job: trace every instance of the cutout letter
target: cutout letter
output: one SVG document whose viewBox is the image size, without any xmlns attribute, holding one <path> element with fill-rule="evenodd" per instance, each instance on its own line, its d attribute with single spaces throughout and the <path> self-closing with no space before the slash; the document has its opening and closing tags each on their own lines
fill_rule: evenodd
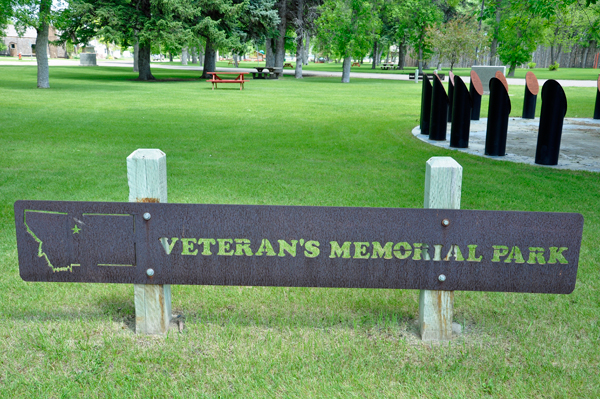
<svg viewBox="0 0 600 399">
<path fill-rule="evenodd" d="M 341 248 L 337 241 L 332 241 L 330 242 L 331 248 L 331 253 L 329 257 L 332 258 L 339 257 L 346 258 L 350 258 L 350 248 L 351 242 L 344 242 L 344 243 Z"/>
</svg>

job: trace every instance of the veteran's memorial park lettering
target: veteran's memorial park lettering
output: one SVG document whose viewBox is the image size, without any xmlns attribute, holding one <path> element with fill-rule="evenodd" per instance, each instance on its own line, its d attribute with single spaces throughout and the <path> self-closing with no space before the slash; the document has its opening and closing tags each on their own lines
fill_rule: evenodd
<svg viewBox="0 0 600 399">
<path fill-rule="evenodd" d="M 431 209 L 371 208 L 125 203 L 18 201 L 15 206 L 20 272 L 23 279 L 29 281 L 149 284 L 178 284 L 380 288 L 523 292 L 540 293 L 570 293 L 574 289 L 580 248 L 583 219 L 580 214 Z"/>
</svg>

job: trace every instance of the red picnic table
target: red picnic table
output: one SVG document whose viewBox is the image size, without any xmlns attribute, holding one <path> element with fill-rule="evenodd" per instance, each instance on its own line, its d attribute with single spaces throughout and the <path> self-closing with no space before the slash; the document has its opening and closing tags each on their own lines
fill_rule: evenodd
<svg viewBox="0 0 600 399">
<path fill-rule="evenodd" d="M 212 90 L 216 89 L 218 83 L 240 83 L 240 90 L 243 90 L 243 86 L 246 81 L 243 76 L 249 73 L 247 72 L 208 72 L 206 73 L 212 75 L 211 79 L 206 81 L 212 83 Z M 235 79 L 224 79 L 218 75 L 237 75 Z"/>
</svg>

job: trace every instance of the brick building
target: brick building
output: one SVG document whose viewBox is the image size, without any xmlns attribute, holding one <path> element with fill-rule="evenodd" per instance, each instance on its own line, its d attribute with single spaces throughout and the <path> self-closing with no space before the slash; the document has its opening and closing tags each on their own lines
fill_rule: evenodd
<svg viewBox="0 0 600 399">
<path fill-rule="evenodd" d="M 18 56 L 19 52 L 24 57 L 31 57 L 35 56 L 35 46 L 37 38 L 37 34 L 36 30 L 32 28 L 28 28 L 22 36 L 19 36 L 13 25 L 9 25 L 5 32 L 5 36 L 0 38 L 3 41 L 7 48 L 6 50 L 0 51 L 0 55 L 9 56 Z M 64 46 L 58 46 L 50 44 L 48 47 L 48 54 L 49 58 L 66 58 L 66 52 Z M 49 32 L 49 41 L 57 40 L 56 31 L 53 27 L 50 27 Z"/>
</svg>

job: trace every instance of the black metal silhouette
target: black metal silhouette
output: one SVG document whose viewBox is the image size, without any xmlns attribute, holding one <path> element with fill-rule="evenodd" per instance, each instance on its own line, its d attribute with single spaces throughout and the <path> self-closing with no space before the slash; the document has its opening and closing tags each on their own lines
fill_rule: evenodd
<svg viewBox="0 0 600 399">
<path fill-rule="evenodd" d="M 460 77 L 454 75 L 454 93 L 452 113 L 452 118 L 450 142 L 450 147 L 461 148 L 467 148 L 468 146 L 470 129 L 471 107 L 472 103 L 470 94 L 466 86 Z"/>
<path fill-rule="evenodd" d="M 486 136 L 485 151 L 485 155 L 498 156 L 505 156 L 509 114 L 511 110 L 511 104 L 506 87 L 500 79 L 494 77 L 489 81 L 490 95 Z"/>
<path fill-rule="evenodd" d="M 448 122 L 452 122 L 452 118 L 453 116 L 452 111 L 453 107 L 454 87 L 454 78 L 455 76 L 451 70 L 449 73 L 448 94 L 448 102 L 449 100 L 448 107 Z"/>
<path fill-rule="evenodd" d="M 430 82 L 426 74 L 423 74 L 422 91 L 421 113 L 420 120 L 420 132 L 425 135 L 429 135 L 429 130 L 431 107 L 432 87 Z"/>
<path fill-rule="evenodd" d="M 539 89 L 539 85 L 536 77 L 533 72 L 529 71 L 526 75 L 526 81 L 524 98 L 523 105 L 523 109 L 522 118 L 527 119 L 534 119 L 535 115 L 537 96 Z"/>
<path fill-rule="evenodd" d="M 553 80 L 549 80 L 543 85 L 542 92 L 542 104 L 538 137 L 535 160 L 535 164 L 546 165 L 557 165 L 559 156 L 563 123 L 567 110 L 567 100 L 563 89 L 557 81 Z"/>
<path fill-rule="evenodd" d="M 431 110 L 429 132 L 429 140 L 443 141 L 446 140 L 448 104 L 448 97 L 440 79 L 436 74 L 436 78 L 433 79 L 431 105 Z"/>
<path fill-rule="evenodd" d="M 480 118 L 481 99 L 483 94 L 483 86 L 480 79 L 477 74 L 473 69 L 470 74 L 470 89 L 469 89 L 472 105 L 471 116 L 471 120 L 479 120 Z"/>
<path fill-rule="evenodd" d="M 600 119 L 600 74 L 599 76 L 597 86 L 598 89 L 596 93 L 596 99 L 594 115 L 593 119 Z"/>
</svg>

